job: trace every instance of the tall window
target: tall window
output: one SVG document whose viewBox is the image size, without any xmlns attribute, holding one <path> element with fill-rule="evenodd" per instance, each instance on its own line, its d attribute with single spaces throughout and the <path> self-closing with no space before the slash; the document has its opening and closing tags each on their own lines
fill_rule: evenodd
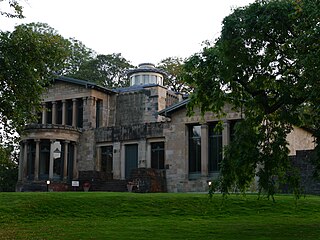
<svg viewBox="0 0 320 240">
<path fill-rule="evenodd" d="M 56 123 L 58 124 L 62 124 L 62 101 L 58 101 L 57 104 L 57 113 L 56 118 L 57 116 Z"/>
<path fill-rule="evenodd" d="M 73 104 L 72 100 L 67 100 L 66 103 L 66 125 L 72 126 L 73 108 Z"/>
<path fill-rule="evenodd" d="M 100 127 L 102 123 L 102 100 L 97 100 L 96 103 L 96 128 Z"/>
<path fill-rule="evenodd" d="M 43 180 L 47 180 L 49 175 L 49 171 L 50 153 L 50 142 L 46 140 L 47 141 L 41 141 L 40 146 L 40 170 L 39 168 L 40 174 L 40 179 Z"/>
<path fill-rule="evenodd" d="M 190 175 L 195 174 L 199 174 L 201 171 L 201 126 L 199 125 L 192 125 L 194 126 L 189 126 L 189 173 Z"/>
<path fill-rule="evenodd" d="M 46 103 L 47 115 L 47 122 L 48 124 L 52 124 L 52 104 L 53 103 L 50 102 Z"/>
<path fill-rule="evenodd" d="M 36 145 L 35 142 L 31 141 L 29 141 L 27 147 L 27 165 L 28 179 L 31 180 L 34 178 L 34 174 L 35 160 Z"/>
<path fill-rule="evenodd" d="M 155 169 L 164 169 L 164 142 L 153 142 L 155 143 L 151 143 L 151 167 Z"/>
<path fill-rule="evenodd" d="M 106 172 L 112 172 L 113 170 L 113 147 L 111 146 L 105 146 L 101 147 L 101 171 Z"/>
<path fill-rule="evenodd" d="M 62 179 L 63 175 L 63 156 L 64 154 L 62 150 L 62 146 L 60 142 L 61 141 L 57 141 L 52 145 L 53 147 L 53 177 L 56 179 Z"/>
<path fill-rule="evenodd" d="M 209 172 L 215 172 L 219 171 L 219 163 L 221 162 L 222 158 L 222 133 L 220 130 L 216 130 L 215 127 L 216 127 L 216 123 L 214 123 L 209 125 Z"/>
</svg>

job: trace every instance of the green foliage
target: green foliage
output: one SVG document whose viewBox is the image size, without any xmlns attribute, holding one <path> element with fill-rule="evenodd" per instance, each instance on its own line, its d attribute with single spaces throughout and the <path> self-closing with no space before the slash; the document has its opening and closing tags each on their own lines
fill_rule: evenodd
<svg viewBox="0 0 320 240">
<path fill-rule="evenodd" d="M 18 167 L 16 163 L 11 159 L 11 149 L 5 148 L 2 146 L 0 146 L 0 192 L 11 192 L 15 191 L 15 187 L 18 177 Z"/>
<path fill-rule="evenodd" d="M 167 74 L 164 79 L 164 85 L 169 89 L 175 92 L 183 93 L 186 94 L 190 93 L 193 89 L 184 81 L 183 74 L 184 73 L 183 68 L 183 59 L 178 57 L 169 57 L 165 59 L 164 59 L 158 64 L 157 68 L 164 70 Z"/>
<path fill-rule="evenodd" d="M 45 24 L 38 23 L 34 24 L 25 24 L 17 26 L 13 32 L 0 32 L 0 126 L 3 126 L 4 134 L 11 135 L 15 129 L 20 133 L 25 124 L 35 119 L 34 111 L 39 110 L 40 104 L 40 95 L 44 88 L 53 77 L 54 73 L 64 67 L 64 62 L 69 55 L 68 48 L 68 41 L 62 37 L 53 29 Z"/>
<path fill-rule="evenodd" d="M 67 59 L 66 59 L 64 68 L 60 70 L 57 74 L 62 75 L 71 76 L 77 74 L 77 73 L 82 65 L 89 61 L 93 60 L 93 59 L 96 54 L 93 50 L 85 46 L 81 41 L 77 40 L 74 38 L 70 38 L 68 39 L 69 43 L 69 46 L 68 46 L 70 54 Z"/>
<path fill-rule="evenodd" d="M 300 126 L 306 123 L 314 128 L 314 135 L 319 142 L 319 105 L 320 101 L 319 86 L 319 55 L 320 1 L 302 0 L 298 1 L 284 0 L 259 0 L 246 7 L 235 9 L 233 13 L 224 19 L 221 35 L 213 45 L 208 44 L 202 52 L 189 58 L 185 64 L 186 79 L 196 90 L 192 96 L 188 111 L 192 113 L 194 107 L 200 107 L 202 113 L 209 111 L 217 113 L 220 117 L 224 117 L 223 107 L 227 104 L 231 104 L 235 110 L 240 111 L 245 118 L 237 129 L 235 138 L 226 150 L 225 157 L 221 164 L 221 187 L 223 192 L 228 193 L 234 187 L 242 192 L 246 191 L 255 175 L 259 176 L 259 192 L 271 197 L 278 191 L 278 186 L 282 183 L 287 182 L 298 199 L 301 193 L 297 173 L 288 158 L 288 149 L 286 137 L 291 130 L 293 125 Z M 320 169 L 319 157 L 315 164 Z"/>
<path fill-rule="evenodd" d="M 129 85 L 129 81 L 127 78 L 126 70 L 133 67 L 126 59 L 122 57 L 120 53 L 113 53 L 115 54 L 102 55 L 98 55 L 94 58 L 90 60 L 83 62 L 80 67 L 78 71 L 77 71 L 72 74 L 68 74 L 68 76 L 80 79 L 89 80 L 106 87 L 113 88 L 120 87 L 124 87 Z"/>
<path fill-rule="evenodd" d="M 9 11 L 4 11 L 0 10 L 0 15 L 10 18 L 24 18 L 23 13 L 23 9 L 21 5 L 19 4 L 19 0 L 0 0 L 0 3 L 5 2 L 8 4 L 9 8 L 9 9 L 13 10 L 11 12 Z M 2 8 L 1 6 L 0 8 Z"/>
</svg>

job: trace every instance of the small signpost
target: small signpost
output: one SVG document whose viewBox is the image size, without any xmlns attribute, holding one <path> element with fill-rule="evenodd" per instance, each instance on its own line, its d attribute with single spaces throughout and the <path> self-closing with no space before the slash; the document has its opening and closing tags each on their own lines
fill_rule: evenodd
<svg viewBox="0 0 320 240">
<path fill-rule="evenodd" d="M 72 186 L 75 192 L 76 190 L 77 192 L 77 188 L 79 187 L 79 181 L 72 181 Z"/>
</svg>

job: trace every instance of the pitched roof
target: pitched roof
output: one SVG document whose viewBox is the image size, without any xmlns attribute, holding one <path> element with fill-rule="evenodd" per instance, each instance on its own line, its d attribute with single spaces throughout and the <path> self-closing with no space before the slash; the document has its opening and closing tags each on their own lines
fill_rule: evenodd
<svg viewBox="0 0 320 240">
<path fill-rule="evenodd" d="M 184 100 L 168 107 L 158 112 L 159 115 L 167 116 L 171 116 L 173 112 L 174 112 L 182 108 L 182 107 L 186 107 L 186 105 L 190 102 L 190 98 L 188 98 Z"/>
<path fill-rule="evenodd" d="M 55 78 L 54 81 L 60 81 L 74 84 L 84 86 L 85 88 L 96 89 L 96 90 L 110 94 L 116 94 L 117 92 L 111 89 L 106 88 L 98 85 L 95 83 L 88 81 L 77 79 L 67 77 L 63 76 L 59 76 Z"/>
</svg>

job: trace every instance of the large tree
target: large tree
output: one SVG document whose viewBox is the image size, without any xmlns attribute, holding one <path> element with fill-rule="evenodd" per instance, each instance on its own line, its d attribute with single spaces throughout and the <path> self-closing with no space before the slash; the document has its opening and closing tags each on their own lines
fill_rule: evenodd
<svg viewBox="0 0 320 240">
<path fill-rule="evenodd" d="M 177 92 L 187 94 L 191 92 L 192 88 L 184 81 L 183 74 L 184 73 L 183 68 L 184 61 L 182 58 L 176 57 L 169 57 L 165 59 L 164 59 L 159 63 L 157 67 L 163 70 L 167 73 L 164 80 L 164 85 L 169 89 L 175 92 Z"/>
<path fill-rule="evenodd" d="M 0 124 L 3 134 L 10 135 L 15 129 L 19 133 L 27 122 L 34 121 L 34 111 L 39 110 L 40 104 L 40 96 L 44 88 L 54 76 L 54 73 L 62 69 L 65 65 L 66 60 L 70 54 L 68 46 L 69 42 L 62 37 L 53 29 L 45 24 L 36 23 L 38 24 L 25 24 L 17 26 L 13 32 L 0 32 Z"/>
<path fill-rule="evenodd" d="M 196 85 L 196 90 L 192 97 L 192 101 L 190 107 L 199 106 L 203 113 L 210 110 L 223 116 L 223 106 L 227 103 L 233 104 L 234 108 L 244 113 L 245 118 L 236 128 L 236 137 L 228 148 L 221 164 L 221 188 L 226 194 L 234 185 L 244 192 L 255 175 L 259 175 L 259 190 L 267 192 L 268 196 L 273 196 L 277 189 L 277 182 L 282 181 L 291 184 L 293 191 L 299 196 L 298 176 L 288 157 L 288 149 L 286 137 L 291 130 L 293 125 L 300 125 L 304 124 L 301 112 L 306 107 L 314 109 L 308 113 L 319 111 L 319 33 L 320 21 L 319 17 L 320 1 L 306 0 L 259 0 L 249 6 L 236 9 L 224 19 L 221 35 L 214 45 L 205 47 L 202 52 L 191 57 L 185 64 L 186 76 L 189 82 Z M 316 127 L 317 115 L 309 115 L 313 120 L 315 128 L 319 130 L 319 124 Z"/>
<path fill-rule="evenodd" d="M 85 80 L 89 80 L 97 83 L 103 86 L 111 88 L 122 87 L 128 86 L 129 82 L 126 71 L 133 66 L 123 57 L 122 57 L 120 53 L 112 53 L 114 54 L 103 55 L 101 54 L 90 60 L 83 63 L 77 72 L 67 75 L 69 76 Z"/>
<path fill-rule="evenodd" d="M 0 16 L 3 16 L 11 18 L 24 18 L 23 13 L 23 9 L 21 5 L 18 0 L 0 0 Z M 3 10 L 3 8 L 5 9 L 7 10 Z"/>
</svg>

